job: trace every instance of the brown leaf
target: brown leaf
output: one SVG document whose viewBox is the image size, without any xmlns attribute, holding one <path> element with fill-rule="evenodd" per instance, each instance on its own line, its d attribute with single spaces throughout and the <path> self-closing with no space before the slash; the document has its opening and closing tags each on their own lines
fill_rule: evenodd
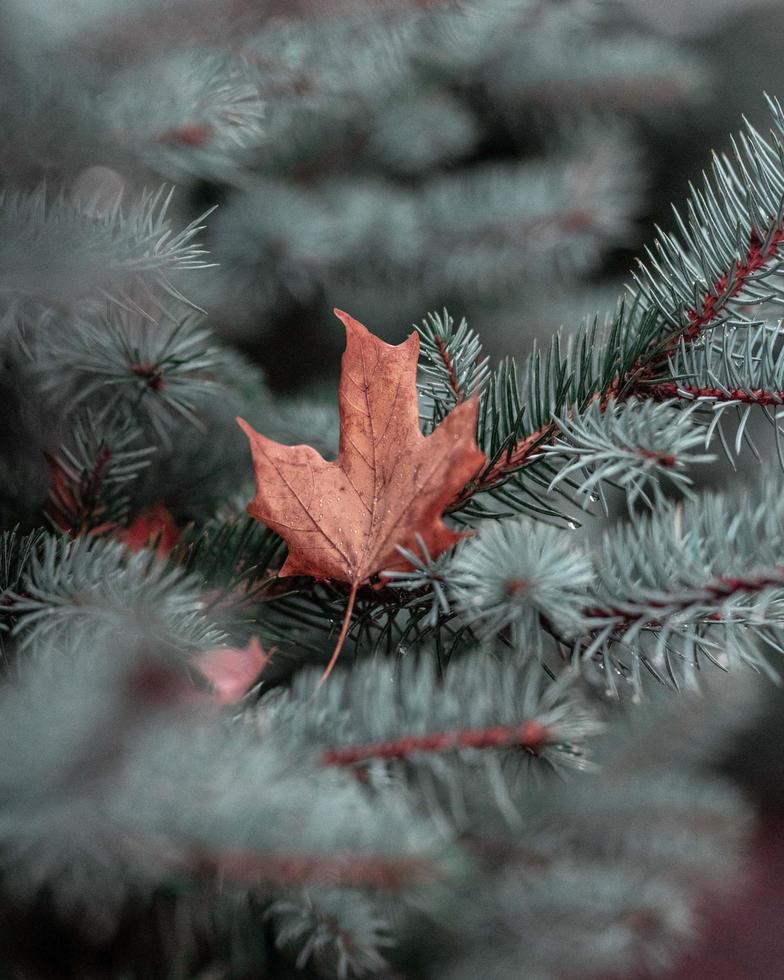
<svg viewBox="0 0 784 980">
<path fill-rule="evenodd" d="M 415 332 L 397 347 L 383 342 L 346 313 L 335 311 L 346 327 L 347 345 L 343 356 L 339 394 L 340 440 L 338 460 L 329 463 L 308 445 L 284 446 L 259 434 L 242 420 L 237 420 L 250 439 L 258 491 L 247 511 L 283 537 L 290 551 L 280 575 L 303 575 L 360 585 L 380 571 L 407 567 L 397 546 L 419 553 L 418 534 L 435 557 L 462 537 L 445 526 L 440 516 L 456 494 L 486 462 L 474 439 L 478 405 L 475 398 L 458 405 L 427 438 L 419 427 L 416 379 L 419 339 Z"/>
<path fill-rule="evenodd" d="M 443 524 L 443 510 L 487 461 L 474 439 L 478 407 L 476 398 L 460 403 L 427 438 L 420 431 L 416 382 L 419 339 L 415 332 L 397 347 L 383 342 L 352 317 L 336 310 L 346 329 L 347 343 L 342 362 L 339 393 L 340 439 L 338 459 L 329 463 L 308 445 L 285 446 L 264 437 L 238 418 L 250 441 L 258 490 L 247 511 L 281 536 L 288 543 L 288 557 L 279 574 L 283 576 L 302 575 L 345 582 L 352 586 L 346 617 L 328 673 L 344 640 L 357 588 L 381 571 L 409 567 L 397 547 L 420 553 L 420 537 L 433 558 L 463 537 Z"/>
</svg>

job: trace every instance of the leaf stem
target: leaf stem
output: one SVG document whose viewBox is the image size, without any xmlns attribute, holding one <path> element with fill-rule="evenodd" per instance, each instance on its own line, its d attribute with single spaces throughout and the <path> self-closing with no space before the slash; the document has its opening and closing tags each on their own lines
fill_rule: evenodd
<svg viewBox="0 0 784 980">
<path fill-rule="evenodd" d="M 332 671 L 343 647 L 348 631 L 352 615 L 359 584 L 356 580 L 352 585 L 345 614 L 337 641 L 330 660 L 323 674 L 318 683 L 317 690 L 325 683 Z"/>
</svg>

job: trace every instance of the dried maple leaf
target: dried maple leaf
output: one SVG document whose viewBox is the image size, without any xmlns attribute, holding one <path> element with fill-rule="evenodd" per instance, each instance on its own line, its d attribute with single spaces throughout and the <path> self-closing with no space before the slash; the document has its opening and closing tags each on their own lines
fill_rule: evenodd
<svg viewBox="0 0 784 980">
<path fill-rule="evenodd" d="M 419 552 L 418 535 L 434 558 L 463 536 L 449 529 L 441 520 L 444 509 L 487 460 L 474 441 L 478 404 L 475 398 L 459 404 L 427 438 L 420 431 L 416 382 L 419 339 L 415 332 L 397 347 L 383 342 L 352 317 L 336 310 L 346 329 L 347 342 L 342 361 L 339 395 L 340 441 L 337 461 L 326 461 L 308 445 L 285 446 L 264 437 L 238 418 L 250 441 L 258 490 L 247 511 L 285 539 L 290 553 L 279 575 L 305 575 L 348 583 L 352 587 L 342 631 L 324 678 L 329 675 L 344 641 L 358 587 L 381 571 L 409 567 L 397 548 Z"/>
</svg>

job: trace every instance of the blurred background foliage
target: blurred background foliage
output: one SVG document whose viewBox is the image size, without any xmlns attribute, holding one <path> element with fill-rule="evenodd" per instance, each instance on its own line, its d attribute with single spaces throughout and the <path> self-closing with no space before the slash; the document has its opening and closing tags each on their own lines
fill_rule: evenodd
<svg viewBox="0 0 784 980">
<path fill-rule="evenodd" d="M 193 4 L 84 0 L 64 6 L 51 0 L 4 0 L 0 60 L 4 82 L 0 105 L 5 132 L 15 134 L 0 150 L 3 173 L 26 189 L 41 181 L 85 195 L 172 181 L 178 184 L 175 206 L 192 218 L 216 204 L 205 239 L 217 267 L 191 284 L 214 329 L 257 359 L 277 392 L 309 388 L 336 372 L 342 335 L 329 314 L 334 305 L 348 310 L 391 340 L 401 338 L 426 312 L 446 306 L 478 327 L 492 355 L 526 353 L 532 341 L 611 307 L 655 223 L 672 226 L 670 202 L 684 200 L 688 181 L 705 165 L 709 147 L 723 149 L 742 112 L 765 127 L 764 90 L 779 93 L 784 77 L 777 46 L 784 17 L 777 3 L 736 0 L 495 0 L 429 3 L 337 0 L 292 3 L 203 0 Z"/>
</svg>

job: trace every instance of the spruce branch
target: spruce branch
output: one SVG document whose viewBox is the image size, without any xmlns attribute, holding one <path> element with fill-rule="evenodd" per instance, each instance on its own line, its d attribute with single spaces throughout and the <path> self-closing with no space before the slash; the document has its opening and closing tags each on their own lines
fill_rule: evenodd
<svg viewBox="0 0 784 980">
<path fill-rule="evenodd" d="M 665 352 L 673 350 L 681 338 L 692 342 L 705 331 L 730 319 L 736 323 L 754 324 L 753 309 L 761 303 L 781 299 L 779 276 L 784 228 L 784 168 L 781 138 L 784 131 L 784 113 L 778 100 L 768 99 L 774 125 L 769 141 L 763 138 L 749 123 L 734 143 L 732 157 L 714 155 L 711 176 L 705 176 L 702 189 L 693 188 L 685 219 L 676 211 L 679 235 L 661 232 L 653 250 L 648 250 L 648 263 L 640 262 L 635 278 L 643 303 L 656 310 L 671 333 Z"/>
<path fill-rule="evenodd" d="M 422 189 L 421 255 L 411 257 L 423 267 L 425 280 L 441 290 L 463 288 L 469 281 L 480 294 L 490 294 L 518 282 L 521 272 L 530 280 L 542 277 L 556 281 L 562 276 L 592 270 L 609 244 L 630 237 L 632 217 L 638 207 L 640 184 L 635 155 L 626 135 L 618 130 L 600 131 L 584 128 L 574 149 L 544 166 L 538 164 L 490 165 L 473 169 L 466 174 L 449 174 L 431 179 Z M 617 160 L 625 160 L 625 167 L 619 168 Z"/>
<path fill-rule="evenodd" d="M 238 183 L 250 157 L 250 151 L 264 141 L 266 108 L 250 68 L 242 59 L 200 51 L 188 51 L 153 65 L 146 62 L 116 76 L 110 89 L 102 96 L 101 109 L 107 116 L 115 140 L 157 172 L 174 179 L 193 177 Z"/>
<path fill-rule="evenodd" d="M 38 530 L 23 534 L 18 526 L 0 533 L 0 593 L 4 596 L 15 589 L 21 580 L 33 556 L 46 537 L 45 532 Z"/>
<path fill-rule="evenodd" d="M 326 750 L 322 757 L 323 765 L 349 766 L 372 760 L 404 760 L 422 753 L 440 753 L 463 749 L 481 749 L 520 748 L 533 755 L 537 755 L 541 747 L 550 737 L 550 733 L 538 722 L 528 721 L 514 725 L 499 725 L 483 729 L 466 729 L 447 732 L 436 732 L 415 736 L 403 736 L 397 739 L 365 745 L 345 746 Z"/>
<path fill-rule="evenodd" d="M 556 465 L 564 461 L 550 485 L 550 489 L 572 476 L 583 476 L 578 491 L 584 498 L 586 507 L 593 499 L 593 493 L 601 482 L 612 483 L 624 488 L 630 509 L 640 499 L 652 508 L 664 483 L 669 483 L 684 496 L 693 496 L 688 468 L 696 464 L 710 462 L 715 456 L 692 452 L 698 446 L 703 446 L 706 440 L 704 428 L 694 422 L 693 411 L 683 410 L 673 401 L 658 403 L 631 399 L 623 403 L 611 400 L 604 405 L 594 402 L 582 413 L 574 412 L 558 420 L 560 434 L 553 444 L 544 447 L 544 453 L 557 456 Z"/>
<path fill-rule="evenodd" d="M 40 645 L 57 636 L 66 637 L 89 628 L 96 643 L 98 636 L 126 631 L 131 635 L 152 638 L 162 645 L 181 650 L 209 649 L 225 642 L 226 636 L 202 611 L 204 603 L 196 583 L 182 572 L 158 560 L 152 552 L 143 550 L 131 555 L 119 542 L 98 538 L 78 537 L 72 540 L 49 536 L 42 542 L 40 553 L 32 552 L 19 589 L 7 594 L 7 614 L 15 619 L 13 634 L 19 636 L 21 646 Z"/>
<path fill-rule="evenodd" d="M 157 56 L 174 48 L 214 43 L 216 35 L 241 40 L 269 23 L 292 22 L 301 30 L 311 21 L 316 30 L 327 31 L 338 14 L 348 15 L 348 19 L 374 26 L 368 8 L 378 19 L 394 22 L 396 13 L 408 11 L 450 9 L 453 0 L 400 0 L 389 7 L 388 0 L 375 0 L 370 4 L 352 0 L 268 0 L 260 4 L 244 0 L 182 0 L 153 9 L 132 10 L 125 15 L 99 20 L 72 42 L 76 50 L 100 51 L 103 57 L 122 62 L 132 62 Z M 83 20 L 77 19 L 76 24 L 85 28 Z"/>
<path fill-rule="evenodd" d="M 350 851 L 327 854 L 310 854 L 303 852 L 268 854 L 262 852 L 198 851 L 187 856 L 185 865 L 193 874 L 215 876 L 228 881 L 261 887 L 273 885 L 283 887 L 313 884 L 354 888 L 370 888 L 393 892 L 425 883 L 432 883 L 439 878 L 438 870 L 432 861 L 416 857 L 393 857 L 359 856 Z"/>
<path fill-rule="evenodd" d="M 586 658 L 597 657 L 610 690 L 617 691 L 616 681 L 629 682 L 639 691 L 644 669 L 671 686 L 694 685 L 704 660 L 726 670 L 740 663 L 759 671 L 774 672 L 765 651 L 782 650 L 781 631 L 784 620 L 784 584 L 780 554 L 782 539 L 782 511 L 775 482 L 762 496 L 713 495 L 680 504 L 659 504 L 654 513 L 635 517 L 630 525 L 614 529 L 605 536 L 596 564 L 596 581 L 591 604 L 583 610 L 592 632 L 578 641 L 575 652 Z"/>
<path fill-rule="evenodd" d="M 434 627 L 443 624 L 443 617 L 449 616 L 450 608 L 446 592 L 446 572 L 451 558 L 446 552 L 433 560 L 423 539 L 418 534 L 417 539 L 418 554 L 399 546 L 398 550 L 410 565 L 410 570 L 390 570 L 382 573 L 382 579 L 394 588 L 407 591 L 416 595 L 429 594 L 431 598 L 430 608 L 424 620 L 424 625 Z"/>
<path fill-rule="evenodd" d="M 591 769 L 589 741 L 603 730 L 602 722 L 576 692 L 575 676 L 566 671 L 556 683 L 546 683 L 537 664 L 519 681 L 519 667 L 476 654 L 452 661 L 442 677 L 428 658 L 402 660 L 394 678 L 395 699 L 391 701 L 385 676 L 390 669 L 381 661 L 356 662 L 349 676 L 338 673 L 318 693 L 315 712 L 303 712 L 300 706 L 313 696 L 315 676 L 311 673 L 295 677 L 292 701 L 270 703 L 270 730 L 280 737 L 300 740 L 314 748 L 318 762 L 328 767 L 364 767 L 375 762 L 405 763 L 436 775 L 448 776 L 450 763 L 480 769 L 487 756 L 497 754 L 509 764 L 509 778 L 514 781 L 521 767 L 565 772 Z"/>
<path fill-rule="evenodd" d="M 440 174 L 414 187 L 373 176 L 330 179 L 314 188 L 310 182 L 293 185 L 271 175 L 257 181 L 244 197 L 216 217 L 216 233 L 226 269 L 220 275 L 220 299 L 234 306 L 238 291 L 258 309 L 273 309 L 283 295 L 312 296 L 318 289 L 375 288 L 376 262 L 383 262 L 391 289 L 412 289 L 429 296 L 463 292 L 468 286 L 482 296 L 493 297 L 520 285 L 521 270 L 527 281 L 552 280 L 593 269 L 610 243 L 628 238 L 639 195 L 635 166 L 617 167 L 617 157 L 629 158 L 627 141 L 613 134 L 592 132 L 572 151 L 548 166 L 531 163 L 490 164 L 463 172 Z M 286 228 L 285 239 L 279 235 L 282 223 Z M 368 254 L 378 257 L 368 266 Z"/>
<path fill-rule="evenodd" d="M 663 42 L 631 35 L 607 38 L 585 29 L 579 32 L 557 25 L 554 29 L 538 31 L 516 38 L 507 38 L 487 82 L 491 92 L 503 105 L 528 111 L 570 113 L 577 108 L 621 109 L 627 112 L 644 112 L 655 106 L 677 105 L 689 101 L 705 82 L 704 67 L 694 58 L 690 58 Z"/>
<path fill-rule="evenodd" d="M 779 408 L 784 402 L 784 389 L 767 390 L 760 388 L 715 386 L 690 384 L 677 382 L 660 382 L 650 388 L 652 396 L 666 400 L 679 398 L 691 401 L 699 400 L 721 410 L 739 405 L 756 405 L 769 408 L 774 407 Z"/>
<path fill-rule="evenodd" d="M 83 404 L 99 403 L 103 412 L 132 418 L 137 425 L 149 425 L 159 440 L 168 444 L 172 426 L 179 417 L 196 426 L 201 426 L 200 410 L 205 400 L 217 398 L 225 389 L 220 377 L 226 357 L 212 342 L 212 338 L 197 316 L 176 317 L 166 315 L 155 325 L 137 311 L 106 310 L 99 316 L 75 317 L 56 332 L 44 331 L 34 340 L 33 355 L 41 389 L 69 411 Z"/>
<path fill-rule="evenodd" d="M 47 517 L 54 527 L 73 536 L 107 533 L 126 523 L 131 503 L 130 487 L 150 461 L 156 448 L 142 445 L 141 431 L 122 419 L 118 420 L 105 412 L 98 415 L 87 411 L 72 419 L 72 429 L 69 444 L 61 446 L 59 453 L 45 453 L 50 469 L 50 485 Z"/>
<path fill-rule="evenodd" d="M 206 590 L 210 590 L 215 595 L 210 605 L 217 605 L 228 600 L 235 607 L 243 602 L 263 599 L 266 585 L 272 585 L 282 562 L 284 547 L 279 536 L 247 515 L 240 515 L 224 519 L 217 517 L 199 528 L 193 527 L 186 529 L 171 558 L 174 562 L 181 565 L 183 569 L 201 580 Z"/>
<path fill-rule="evenodd" d="M 276 929 L 276 945 L 282 949 L 293 949 L 296 953 L 296 966 L 301 969 L 311 960 L 323 970 L 327 970 L 341 980 L 353 975 L 376 974 L 387 965 L 380 951 L 394 944 L 391 927 L 386 915 L 362 893 L 345 890 L 303 890 L 277 900 L 270 906 L 265 915 L 274 921 Z"/>
<path fill-rule="evenodd" d="M 735 453 L 739 451 L 751 410 L 756 405 L 773 424 L 780 459 L 784 458 L 781 450 L 779 417 L 784 393 L 784 352 L 781 347 L 779 329 L 767 322 L 754 326 L 725 326 L 715 329 L 699 343 L 688 345 L 682 340 L 670 358 L 671 381 L 658 381 L 648 388 L 649 397 L 656 399 L 676 397 L 712 411 L 715 415 L 710 432 L 717 426 L 727 409 L 736 409 L 740 420 L 736 430 Z M 729 451 L 726 440 L 722 440 L 723 447 Z"/>
<path fill-rule="evenodd" d="M 118 931 L 99 952 L 113 961 L 134 917 L 168 969 L 148 968 L 144 953 L 116 969 L 149 975 L 307 971 L 329 980 L 387 972 L 382 953 L 394 932 L 403 958 L 425 932 L 426 971 L 441 980 L 660 971 L 693 930 L 696 888 L 712 888 L 733 866 L 746 829 L 744 803 L 719 782 L 701 780 L 692 739 L 713 742 L 699 766 L 713 760 L 721 722 L 708 729 L 656 711 L 631 755 L 613 757 L 627 736 L 593 682 L 640 691 L 645 669 L 674 685 L 690 683 L 705 661 L 767 669 L 769 649 L 784 651 L 784 510 L 772 486 L 752 501 L 710 497 L 684 506 L 664 504 L 659 484 L 689 495 L 688 471 L 729 407 L 769 409 L 775 426 L 784 381 L 779 332 L 762 319 L 781 298 L 779 257 L 784 168 L 748 131 L 742 163 L 693 205 L 698 227 L 671 252 L 685 284 L 670 316 L 640 288 L 615 316 L 491 371 L 476 333 L 444 312 L 421 324 L 420 402 L 416 394 L 417 337 L 407 341 L 405 385 L 381 364 L 394 348 L 383 342 L 346 361 L 339 480 L 315 480 L 335 464 L 306 447 L 333 442 L 328 413 L 289 415 L 264 401 L 260 377 L 238 356 L 218 353 L 198 321 L 181 315 L 180 273 L 205 265 L 194 225 L 175 231 L 163 195 L 132 205 L 73 197 L 0 209 L 0 293 L 9 299 L 0 327 L 34 367 L 7 364 L 9 390 L 34 382 L 30 426 L 7 426 L 22 443 L 56 445 L 48 420 L 76 430 L 53 461 L 52 518 L 73 536 L 7 534 L 0 537 L 0 624 L 16 655 L 0 694 L 0 845 L 5 899 L 75 921 Z M 621 77 L 635 102 L 646 77 L 666 100 L 683 81 L 663 52 L 599 38 L 594 0 L 327 1 L 306 26 L 311 0 L 144 3 L 111 20 L 90 3 L 77 12 L 44 14 L 84 61 L 76 89 L 51 100 L 77 116 L 89 85 L 91 135 L 155 169 L 232 184 L 218 233 L 228 294 L 210 293 L 210 307 L 228 324 L 237 308 L 250 323 L 289 300 L 309 305 L 326 289 L 357 290 L 393 318 L 409 289 L 461 296 L 467 288 L 501 305 L 539 281 L 596 269 L 602 253 L 626 239 L 639 199 L 638 157 L 622 131 L 582 126 L 551 164 L 478 164 L 485 100 L 507 84 L 506 105 L 548 94 L 617 99 Z M 655 511 L 609 533 L 598 554 L 554 524 L 604 482 L 616 483 Z M 190 525 L 167 558 L 109 538 L 137 504 L 166 501 Z M 279 533 L 236 513 L 247 466 L 229 428 L 238 412 L 260 427 L 257 517 Z M 290 662 L 230 707 L 229 653 L 252 670 L 267 659 L 258 637 L 278 637 Z M 41 52 L 63 58 L 55 27 L 27 74 L 48 98 L 58 81 Z M 330 677 L 310 669 L 338 634 L 353 649 Z M 680 773 L 664 774 L 662 743 L 679 744 Z M 574 55 L 560 73 L 538 47 Z M 433 434 L 462 419 L 438 454 Z M 657 258 L 661 297 L 675 273 Z M 36 132 L 35 167 L 50 159 Z M 141 468 L 154 434 L 156 467 Z M 490 517 L 474 538 L 458 532 Z"/>
<path fill-rule="evenodd" d="M 6 859 L 7 882 L 17 895 L 34 894 L 45 881 L 63 906 L 75 912 L 100 912 L 110 924 L 118 920 L 133 894 L 149 902 L 156 886 L 198 887 L 213 903 L 219 889 L 240 889 L 267 900 L 296 885 L 345 886 L 397 892 L 443 877 L 438 854 L 444 846 L 401 796 L 381 790 L 370 800 L 358 784 L 336 772 L 309 766 L 302 756 L 258 736 L 248 725 L 227 725 L 216 713 L 204 710 L 169 650 L 133 641 L 140 629 L 96 636 L 89 622 L 70 637 L 38 635 L 31 655 L 20 661 L 20 678 L 3 689 L 3 739 L 8 749 L 0 765 L 0 786 L 9 802 L 0 833 Z M 296 843 L 290 835 L 293 823 L 298 829 Z"/>
<path fill-rule="evenodd" d="M 422 323 L 416 327 L 420 340 L 420 369 L 422 377 L 419 386 L 421 396 L 426 400 L 425 411 L 432 402 L 432 411 L 428 412 L 424 420 L 427 430 L 431 431 L 457 404 L 482 391 L 490 376 L 488 358 L 483 355 L 481 342 L 477 334 L 469 328 L 465 318 L 456 326 L 452 318 L 445 309 L 442 314 L 430 313 Z"/>
<path fill-rule="evenodd" d="M 23 534 L 18 526 L 0 533 L 0 632 L 8 632 L 14 624 L 14 616 L 8 612 L 8 607 L 22 588 L 22 584 L 28 569 L 36 554 L 38 554 L 46 538 L 45 531 L 38 530 Z"/>
<path fill-rule="evenodd" d="M 784 169 L 781 137 L 784 132 L 784 112 L 776 101 L 770 100 L 775 130 L 769 143 L 751 127 L 736 141 L 734 165 L 726 158 L 714 158 L 713 179 L 706 177 L 703 190 L 693 189 L 686 221 L 676 214 L 681 237 L 662 232 L 647 265 L 642 262 L 635 276 L 636 288 L 632 304 L 621 311 L 603 339 L 604 363 L 590 355 L 580 361 L 575 352 L 585 349 L 588 330 L 581 330 L 565 357 L 555 345 L 543 365 L 538 355 L 530 359 L 520 384 L 514 366 L 503 366 L 484 389 L 481 418 L 492 434 L 488 467 L 454 501 L 452 509 L 482 517 L 482 508 L 470 503 L 478 493 L 495 493 L 520 472 L 540 460 L 543 450 L 557 438 L 558 425 L 553 416 L 582 411 L 595 400 L 603 412 L 610 400 L 669 396 L 683 374 L 688 382 L 689 359 L 703 358 L 703 372 L 714 370 L 711 362 L 720 362 L 724 375 L 734 375 L 734 383 L 692 384 L 693 389 L 724 387 L 747 392 L 743 402 L 763 405 L 767 399 L 749 394 L 765 386 L 756 382 L 764 372 L 768 381 L 778 377 L 779 353 L 760 320 L 753 317 L 755 307 L 780 301 L 779 265 L 784 207 Z M 725 323 L 747 328 L 745 356 L 739 357 L 743 334 L 725 334 L 721 349 L 711 334 Z M 512 488 L 499 496 L 506 503 L 526 510 L 522 486 Z M 675 381 L 668 370 L 671 359 L 682 361 Z M 772 394 L 784 388 L 774 380 Z"/>
<path fill-rule="evenodd" d="M 31 193 L 6 189 L 0 193 L 0 291 L 6 303 L 30 304 L 41 313 L 65 303 L 76 305 L 109 299 L 132 306 L 137 305 L 132 298 L 141 287 L 142 292 L 155 289 L 178 302 L 187 302 L 171 278 L 180 271 L 205 267 L 204 251 L 196 242 L 205 214 L 176 231 L 167 215 L 174 189 L 145 192 L 125 207 L 119 194 L 108 207 L 61 194 L 50 200 L 44 185 Z"/>
<path fill-rule="evenodd" d="M 486 636 L 510 628 L 517 646 L 524 651 L 530 643 L 532 653 L 537 652 L 542 639 L 539 623 L 542 616 L 556 624 L 565 636 L 578 635 L 584 625 L 583 608 L 594 573 L 589 557 L 574 546 L 568 535 L 559 529 L 535 524 L 530 519 L 521 518 L 489 524 L 457 551 L 448 570 L 448 589 L 455 606 Z"/>
<path fill-rule="evenodd" d="M 543 448 L 554 440 L 559 430 L 557 418 L 597 401 L 601 404 L 610 397 L 629 397 L 633 392 L 628 384 L 620 395 L 619 379 L 639 373 L 638 364 L 658 330 L 656 318 L 648 313 L 638 316 L 621 305 L 610 322 L 600 325 L 597 320 L 585 323 L 565 341 L 558 332 L 543 352 L 536 347 L 520 369 L 512 359 L 504 361 L 490 377 L 480 399 L 479 440 L 488 458 L 487 465 L 453 502 L 450 509 L 458 514 L 487 516 L 472 498 L 485 493 L 515 511 L 522 511 L 552 519 L 560 517 L 559 511 L 545 499 L 543 493 L 558 472 L 544 457 Z M 567 478 L 560 490 L 578 489 Z"/>
</svg>

